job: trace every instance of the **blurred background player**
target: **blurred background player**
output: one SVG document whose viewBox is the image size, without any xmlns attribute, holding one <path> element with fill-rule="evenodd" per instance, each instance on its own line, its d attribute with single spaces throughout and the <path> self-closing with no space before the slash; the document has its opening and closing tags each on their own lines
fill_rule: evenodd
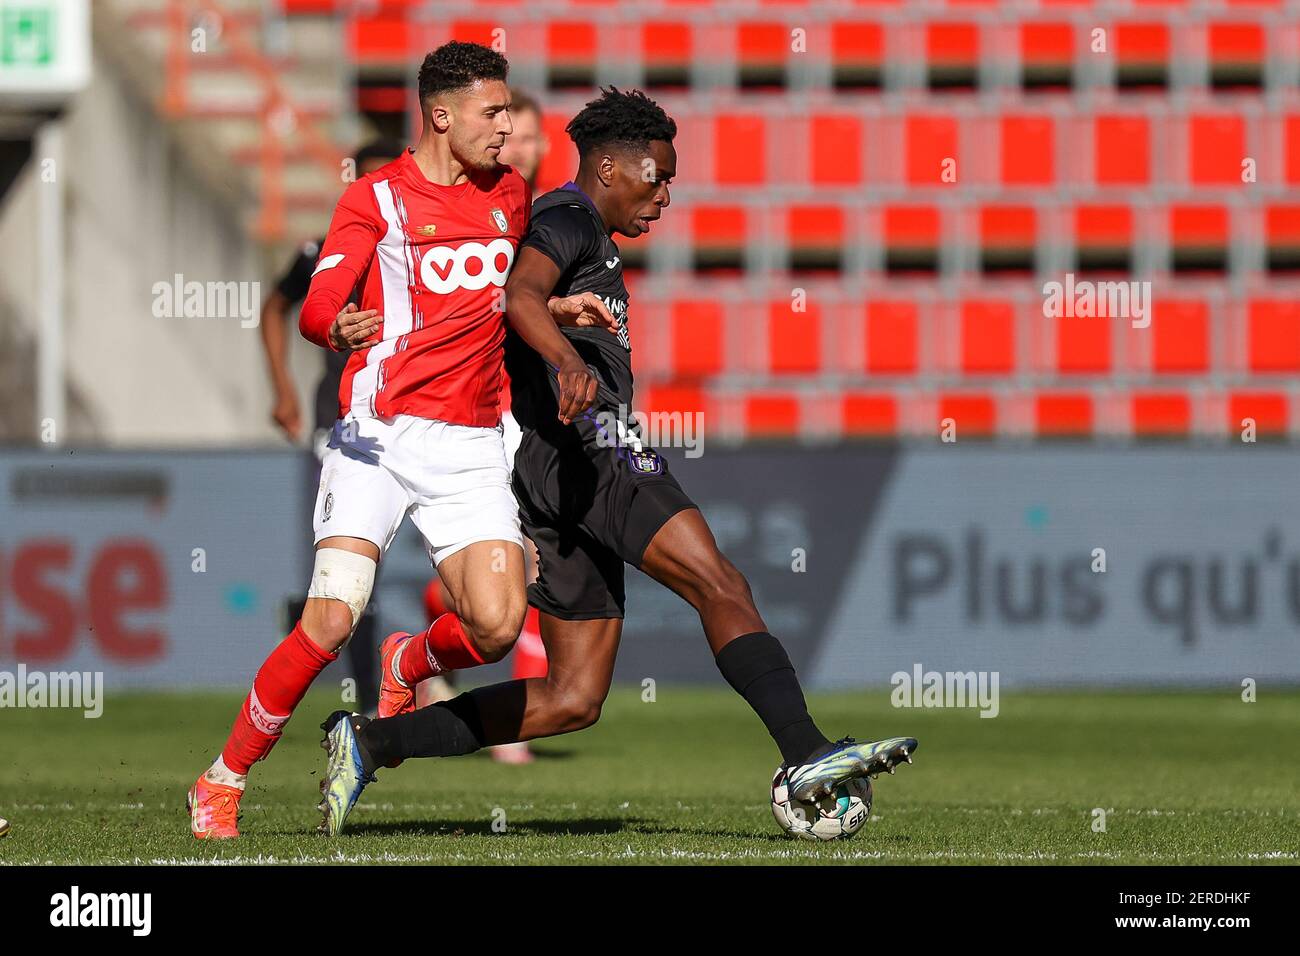
<svg viewBox="0 0 1300 956">
<path fill-rule="evenodd" d="M 271 417 L 288 441 L 295 443 L 301 440 L 303 422 L 295 383 L 288 359 L 288 337 L 286 333 L 291 311 L 306 298 L 324 238 L 303 244 L 263 305 L 260 329 L 273 396 Z M 339 386 L 350 352 L 323 350 L 323 369 L 314 394 L 311 446 L 315 459 L 319 462 L 338 413 Z M 356 681 L 359 707 L 366 713 L 375 713 L 378 701 L 377 673 L 375 663 L 376 638 L 373 612 L 362 616 L 347 648 L 349 663 Z M 364 177 L 397 158 L 405 148 L 397 140 L 384 138 L 368 142 L 354 155 L 354 173 L 356 178 Z M 302 615 L 302 600 L 296 598 L 287 611 L 293 621 Z M 317 468 L 310 470 L 312 499 L 320 475 Z M 355 293 L 348 301 L 355 302 Z"/>
</svg>

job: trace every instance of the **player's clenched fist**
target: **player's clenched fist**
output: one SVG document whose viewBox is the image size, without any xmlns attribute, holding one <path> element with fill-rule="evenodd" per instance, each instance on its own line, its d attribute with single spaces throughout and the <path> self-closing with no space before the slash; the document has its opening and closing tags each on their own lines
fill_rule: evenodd
<svg viewBox="0 0 1300 956">
<path fill-rule="evenodd" d="M 331 347 L 337 351 L 359 351 L 377 344 L 379 338 L 373 338 L 381 327 L 383 320 L 375 309 L 359 311 L 355 303 L 348 303 L 336 317 L 329 330 L 328 336 Z"/>
<path fill-rule="evenodd" d="M 559 420 L 567 426 L 575 418 L 591 407 L 597 396 L 598 384 L 593 372 L 579 359 L 575 359 L 560 366 L 557 372 L 559 388 Z"/>
</svg>

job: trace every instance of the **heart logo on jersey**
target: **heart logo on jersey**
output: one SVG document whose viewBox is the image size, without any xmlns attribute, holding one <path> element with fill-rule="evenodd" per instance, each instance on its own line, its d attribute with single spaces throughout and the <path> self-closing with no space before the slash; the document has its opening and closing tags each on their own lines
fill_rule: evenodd
<svg viewBox="0 0 1300 956">
<path fill-rule="evenodd" d="M 508 221 L 503 211 L 498 208 L 491 209 L 491 216 L 501 233 L 506 233 L 508 230 Z"/>
</svg>

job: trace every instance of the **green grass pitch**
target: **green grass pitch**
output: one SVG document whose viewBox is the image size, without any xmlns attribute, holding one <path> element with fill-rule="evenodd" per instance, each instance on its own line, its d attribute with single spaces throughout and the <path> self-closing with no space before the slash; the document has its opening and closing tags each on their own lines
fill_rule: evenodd
<svg viewBox="0 0 1300 956">
<path fill-rule="evenodd" d="M 322 759 L 317 724 L 338 702 L 323 690 L 310 694 L 269 760 L 255 767 L 243 808 L 242 840 L 202 843 L 190 838 L 183 794 L 221 743 L 241 697 L 237 693 L 110 695 L 100 720 L 69 711 L 11 710 L 0 712 L 0 813 L 13 827 L 0 842 L 0 863 L 450 863 L 1115 864 L 1297 863 L 1300 848 L 1300 692 L 1261 690 L 1257 703 L 1243 703 L 1232 686 L 1221 692 L 1003 693 L 999 717 L 983 720 L 975 710 L 895 710 L 885 689 L 811 697 L 812 712 L 831 735 L 914 735 L 921 741 L 915 764 L 877 780 L 873 818 L 854 839 L 825 845 L 796 841 L 778 832 L 768 810 L 767 787 L 779 757 L 757 720 L 729 690 L 659 687 L 657 701 L 642 702 L 639 687 L 615 687 L 597 727 L 540 743 L 532 766 L 500 766 L 484 756 L 407 762 L 367 789 L 343 836 L 331 841 L 314 833 Z M 1105 832 L 1094 832 L 1094 807 L 1106 810 Z"/>
</svg>

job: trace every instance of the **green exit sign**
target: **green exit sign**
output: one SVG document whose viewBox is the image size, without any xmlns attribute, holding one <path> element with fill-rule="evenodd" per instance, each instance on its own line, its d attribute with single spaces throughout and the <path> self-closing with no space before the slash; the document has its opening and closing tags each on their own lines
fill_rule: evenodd
<svg viewBox="0 0 1300 956">
<path fill-rule="evenodd" d="M 0 8 L 0 65 L 11 66 L 44 67 L 54 62 L 57 37 L 54 9 L 46 7 L 19 7 Z"/>
</svg>

